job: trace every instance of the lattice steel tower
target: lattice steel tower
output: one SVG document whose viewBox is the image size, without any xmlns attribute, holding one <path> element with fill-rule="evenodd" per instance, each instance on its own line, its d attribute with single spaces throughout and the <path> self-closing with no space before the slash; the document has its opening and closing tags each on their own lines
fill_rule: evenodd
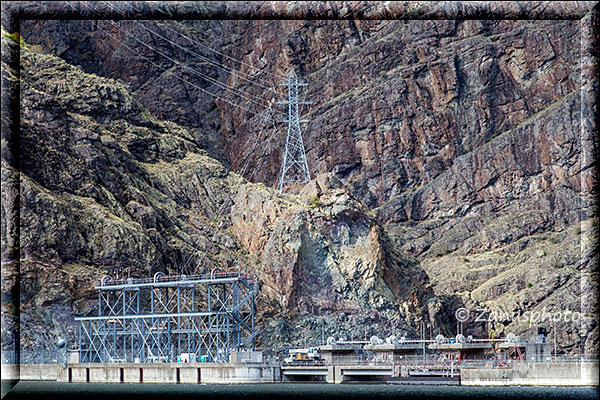
<svg viewBox="0 0 600 400">
<path fill-rule="evenodd" d="M 304 82 L 300 81 L 294 71 L 292 70 L 289 75 L 288 79 L 280 83 L 279 86 L 288 86 L 288 99 L 277 104 L 288 104 L 288 119 L 279 122 L 288 122 L 288 127 L 284 153 L 279 178 L 278 190 L 283 191 L 287 185 L 295 183 L 306 183 L 310 181 L 310 175 L 307 163 L 300 127 L 300 122 L 308 122 L 308 120 L 301 120 L 299 117 L 298 105 L 303 104 L 311 104 L 311 102 L 299 98 L 299 87 L 308 85 Z"/>
</svg>

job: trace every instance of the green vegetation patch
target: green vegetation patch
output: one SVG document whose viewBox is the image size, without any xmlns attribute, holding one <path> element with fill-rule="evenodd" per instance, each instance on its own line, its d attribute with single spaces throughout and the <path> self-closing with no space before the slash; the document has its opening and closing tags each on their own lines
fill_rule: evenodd
<svg viewBox="0 0 600 400">
<path fill-rule="evenodd" d="M 315 207 L 313 208 L 319 207 L 322 205 L 320 197 L 317 195 L 316 195 L 312 197 L 311 203 L 311 207 Z"/>
<path fill-rule="evenodd" d="M 3 32 L 4 36 L 9 39 L 15 43 L 22 45 L 25 45 L 25 43 L 20 36 L 18 32 L 12 33 L 8 33 L 4 31 Z"/>
</svg>

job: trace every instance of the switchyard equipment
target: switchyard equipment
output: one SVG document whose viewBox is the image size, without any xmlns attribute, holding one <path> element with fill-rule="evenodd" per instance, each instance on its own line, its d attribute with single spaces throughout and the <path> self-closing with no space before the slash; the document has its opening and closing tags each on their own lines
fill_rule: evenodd
<svg viewBox="0 0 600 400">
<path fill-rule="evenodd" d="M 98 315 L 75 317 L 79 324 L 79 344 L 80 362 L 173 362 L 182 354 L 189 356 L 191 362 L 228 362 L 231 351 L 254 350 L 254 341 L 257 335 L 255 327 L 255 295 L 258 291 L 258 285 L 241 271 L 231 272 L 219 272 L 214 270 L 209 274 L 187 276 L 183 275 L 167 276 L 159 272 L 153 278 L 116 280 L 106 275 L 95 288 L 98 292 Z"/>
</svg>

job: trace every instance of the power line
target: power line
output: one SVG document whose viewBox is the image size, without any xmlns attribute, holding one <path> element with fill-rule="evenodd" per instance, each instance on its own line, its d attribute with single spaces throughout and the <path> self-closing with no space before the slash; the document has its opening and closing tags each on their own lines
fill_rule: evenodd
<svg viewBox="0 0 600 400">
<path fill-rule="evenodd" d="M 206 49 L 233 61 L 237 62 L 242 66 L 248 67 L 258 71 L 256 74 L 263 72 L 274 77 L 274 78 L 279 79 L 280 74 L 276 74 L 266 70 L 262 70 L 257 67 L 251 65 L 243 62 L 242 61 L 227 55 L 211 48 L 198 41 L 193 39 L 186 35 L 170 27 L 166 24 L 155 21 L 157 25 L 159 25 L 175 33 L 177 33 L 189 41 L 198 45 Z M 240 71 L 239 72 L 253 78 L 253 75 Z M 263 81 L 263 79 L 257 78 Z"/>
<path fill-rule="evenodd" d="M 169 39 L 145 26 L 139 21 L 134 21 L 142 28 L 150 33 L 159 37 L 166 41 L 167 41 L 186 52 L 191 54 L 205 61 L 222 70 L 243 80 L 267 90 L 274 90 L 273 86 L 269 87 L 257 82 L 254 82 L 239 74 L 250 75 L 241 71 L 237 72 L 224 66 L 223 64 L 208 58 Z M 107 6 L 123 15 L 127 15 L 125 13 L 106 1 L 100 1 L 101 3 L 105 3 Z M 163 26 L 182 36 L 185 36 L 183 35 L 165 25 Z M 217 52 L 207 46 L 203 45 L 203 46 L 208 48 L 212 51 Z"/>
<path fill-rule="evenodd" d="M 195 40 L 176 30 L 164 24 L 160 24 L 155 21 L 157 24 L 162 26 L 171 31 L 184 37 L 189 41 L 197 44 L 202 47 L 206 49 L 238 63 L 241 65 L 251 68 L 260 72 L 264 72 L 271 75 L 277 79 L 286 78 L 286 76 L 282 74 L 278 74 L 268 71 L 263 71 L 256 67 L 250 64 L 245 63 L 242 61 L 234 58 L 216 50 L 200 42 Z M 130 2 L 127 4 L 137 11 L 141 13 L 142 11 Z M 121 14 L 125 15 L 122 11 Z M 249 74 L 243 73 L 249 76 Z"/>
<path fill-rule="evenodd" d="M 133 49 L 120 40 L 116 37 L 107 31 L 98 26 L 98 29 L 105 33 L 133 53 L 137 54 L 137 56 L 147 61 L 152 65 L 158 68 L 164 72 L 173 76 L 181 81 L 190 85 L 196 88 L 201 91 L 206 93 L 235 107 L 240 108 L 251 114 L 255 115 L 259 115 L 259 113 L 251 110 L 241 105 L 237 104 L 233 102 L 194 84 L 180 77 L 174 73 L 163 67 L 155 63 L 151 60 L 144 56 L 139 54 Z M 68 5 L 73 7 L 69 2 Z"/>
<path fill-rule="evenodd" d="M 199 87 L 188 81 L 187 81 L 162 67 L 161 67 L 150 60 L 146 57 L 139 55 L 144 59 L 166 72 L 173 75 L 179 79 L 191 85 L 212 95 L 215 97 L 227 102 L 232 105 L 239 107 L 251 113 L 256 117 L 261 115 L 263 113 L 258 113 L 247 109 L 237 104 L 231 102 L 205 90 L 205 89 Z M 272 106 L 268 106 L 262 111 L 266 111 L 270 112 L 271 121 L 274 129 L 277 130 L 273 113 L 276 110 L 273 110 Z M 120 43 L 129 50 L 134 51 L 134 50 L 105 30 L 100 27 L 97 28 L 102 31 Z M 92 11 L 101 15 L 96 9 L 92 7 Z M 240 174 L 243 175 L 243 172 Z M 254 146 L 256 146 L 256 142 Z"/>
<path fill-rule="evenodd" d="M 145 46 L 169 59 L 173 62 L 181 65 L 193 71 L 198 74 L 227 91 L 228 90 L 232 92 L 235 90 L 240 93 L 237 95 L 244 97 L 249 100 L 245 93 L 237 89 L 231 89 L 222 83 L 215 80 L 214 78 L 208 77 L 204 74 L 190 67 L 184 65 L 160 52 L 152 46 L 140 41 Z M 209 59 L 199 54 L 189 50 L 193 54 L 213 64 L 214 66 L 249 82 L 255 83 L 239 75 L 233 70 L 227 68 L 215 61 Z M 165 27 L 172 31 L 185 37 L 189 40 L 196 43 L 210 50 L 229 58 L 231 58 L 199 42 L 195 41 L 165 25 Z M 187 49 L 149 29 L 140 24 L 139 26 L 173 44 L 182 49 L 187 51 Z M 101 1 L 106 4 L 112 9 L 118 12 L 122 15 L 126 15 L 125 13 L 106 1 Z M 283 115 L 285 114 L 278 110 L 273 110 L 271 106 L 263 105 L 265 104 L 254 102 L 263 107 L 269 107 L 271 113 L 276 112 Z M 271 91 L 276 94 L 275 85 L 271 81 L 271 88 L 268 88 L 262 85 L 258 85 Z M 265 100 L 261 98 L 250 94 L 248 94 L 254 98 L 259 99 L 260 102 Z M 92 6 L 92 11 L 101 15 L 103 15 Z M 124 32 L 129 36 L 132 36 L 118 27 L 119 31 Z M 249 64 L 241 63 L 253 68 L 257 68 Z M 139 12 L 140 10 L 136 8 L 133 4 L 129 4 Z M 250 76 L 249 74 L 245 73 L 245 75 Z M 136 37 L 135 40 L 139 41 Z M 234 59 L 232 60 L 239 61 Z"/>
<path fill-rule="evenodd" d="M 140 24 L 139 26 L 153 34 L 154 34 L 184 50 L 189 52 L 213 64 L 218 68 L 237 76 L 251 83 L 255 83 L 239 75 L 237 75 L 235 71 L 227 68 L 215 61 L 209 59 L 199 54 L 185 48 Z M 125 13 L 106 1 L 100 1 L 125 17 Z M 271 114 L 271 119 L 273 123 L 273 127 L 276 131 L 275 120 L 272 114 L 275 111 L 281 114 L 285 114 L 277 110 L 274 110 L 270 105 L 268 108 Z M 198 42 L 196 42 L 212 51 L 230 58 L 224 54 L 220 53 L 213 49 Z M 276 93 L 274 84 L 271 81 L 272 87 L 268 88 L 259 84 L 258 85 L 264 88 L 269 89 Z M 189 40 L 195 42 L 179 32 L 172 29 L 165 25 L 170 30 L 185 37 Z M 142 12 L 132 4 L 130 4 L 137 12 Z M 248 73 L 239 72 L 249 76 L 251 76 Z M 251 65 L 242 63 L 243 64 L 255 68 Z M 154 50 L 156 51 L 155 47 L 149 46 Z M 164 56 L 171 60 L 168 56 Z M 121 31 L 121 28 L 116 27 Z"/>
<path fill-rule="evenodd" d="M 161 67 L 150 60 L 147 57 L 139 55 L 139 56 L 166 72 L 185 82 L 226 102 L 234 106 L 239 107 L 250 113 L 254 114 L 255 117 L 261 115 L 262 113 L 258 113 L 250 110 L 240 105 L 231 102 L 207 91 L 188 81 L 187 81 L 162 67 Z M 120 43 L 129 50 L 134 51 L 134 50 L 108 32 L 99 27 L 97 28 L 102 31 Z M 267 110 L 270 114 L 271 119 L 274 130 L 277 130 L 273 116 L 273 112 L 277 110 L 273 110 L 272 106 L 267 106 L 263 112 Z M 243 176 L 246 167 L 245 166 L 239 174 Z M 251 155 L 256 145 L 257 141 L 256 141 L 250 153 Z M 99 13 L 95 10 L 94 8 L 94 12 Z M 256 140 L 258 136 L 255 136 Z M 278 112 L 282 114 L 284 113 Z M 262 134 L 262 128 L 261 131 Z"/>
<path fill-rule="evenodd" d="M 194 74 L 200 76 L 206 80 L 218 86 L 224 90 L 232 92 L 233 94 L 244 98 L 249 101 L 254 103 L 259 106 L 265 108 L 269 106 L 259 102 L 248 96 L 251 96 L 260 100 L 260 101 L 264 101 L 263 99 L 251 95 L 247 95 L 242 91 L 233 88 L 229 88 L 223 83 L 176 60 L 172 58 L 150 45 L 149 45 L 137 38 L 133 35 L 120 28 L 117 24 L 112 21 L 108 21 L 114 26 L 121 32 L 132 38 L 136 41 L 160 55 L 164 57 L 174 63 L 190 71 Z"/>
<path fill-rule="evenodd" d="M 254 154 L 254 151 L 259 141 L 258 139 L 262 136 L 266 122 L 266 111 L 271 111 L 271 114 L 270 114 L 273 127 L 276 130 L 275 122 L 272 113 L 273 110 L 270 108 L 263 111 L 265 115 L 261 125 L 261 129 L 258 135 L 255 136 L 254 143 L 249 153 L 249 155 L 246 159 L 240 172 L 239 171 L 240 176 L 244 177 L 243 176 L 248 165 L 249 165 L 250 155 Z M 201 258 L 196 264 L 196 268 L 200 265 L 206 256 L 206 252 L 204 252 Z M 187 266 L 189 262 L 192 258 L 192 254 L 190 256 L 183 266 L 181 267 L 182 271 Z M 230 201 L 224 204 L 220 210 L 219 214 L 223 213 L 225 209 L 225 205 L 231 203 L 231 198 Z M 221 219 L 218 230 L 222 230 L 225 220 Z M 198 250 L 198 248 L 195 249 Z"/>
</svg>

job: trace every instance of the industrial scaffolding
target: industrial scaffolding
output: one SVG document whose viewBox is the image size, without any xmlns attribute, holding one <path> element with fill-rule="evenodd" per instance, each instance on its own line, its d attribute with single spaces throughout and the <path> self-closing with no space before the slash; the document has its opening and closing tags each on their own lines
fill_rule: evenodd
<svg viewBox="0 0 600 400">
<path fill-rule="evenodd" d="M 116 280 L 106 275 L 99 285 L 94 288 L 98 290 L 98 316 L 75 317 L 79 324 L 79 350 L 80 362 L 175 362 L 179 356 L 190 362 L 228 362 L 231 351 L 253 349 L 257 332 L 255 328 L 255 296 L 259 286 L 242 272 L 222 272 L 214 270 L 209 274 L 187 276 L 183 275 L 167 276 L 159 272 L 153 278 Z"/>
</svg>

